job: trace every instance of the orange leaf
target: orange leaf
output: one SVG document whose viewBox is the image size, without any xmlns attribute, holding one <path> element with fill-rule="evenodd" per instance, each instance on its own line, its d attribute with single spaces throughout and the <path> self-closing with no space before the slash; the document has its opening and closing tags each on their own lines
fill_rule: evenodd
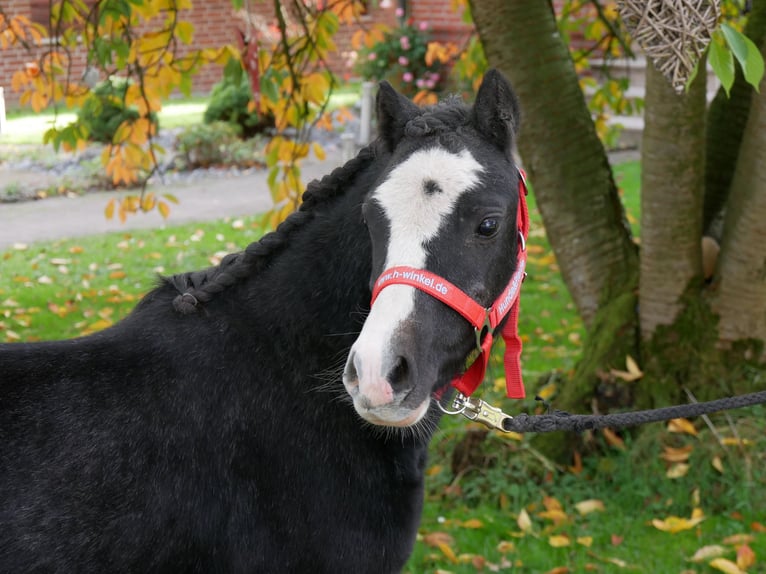
<svg viewBox="0 0 766 574">
<path fill-rule="evenodd" d="M 606 440 L 609 445 L 620 450 L 626 450 L 624 442 L 612 429 L 608 428 L 603 428 L 602 432 Z"/>
<path fill-rule="evenodd" d="M 434 547 L 438 547 L 439 544 L 450 544 L 454 543 L 453 537 L 447 533 L 443 532 L 434 532 L 423 535 L 423 541 L 427 546 Z"/>
<path fill-rule="evenodd" d="M 170 209 L 169 204 L 163 201 L 159 201 L 157 205 L 158 210 L 164 220 L 168 218 L 170 213 Z"/>
<path fill-rule="evenodd" d="M 746 570 L 755 563 L 756 557 L 754 552 L 747 544 L 737 547 L 737 556 L 736 560 L 737 566 L 743 570 Z"/>
<path fill-rule="evenodd" d="M 469 519 L 469 520 L 462 522 L 461 525 L 463 528 L 474 529 L 479 529 L 484 527 L 484 524 L 480 520 L 476 519 Z"/>
</svg>

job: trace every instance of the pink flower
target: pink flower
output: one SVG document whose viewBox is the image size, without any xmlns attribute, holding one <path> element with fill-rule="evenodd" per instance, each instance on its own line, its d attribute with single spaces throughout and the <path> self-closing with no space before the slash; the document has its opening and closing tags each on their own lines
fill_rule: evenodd
<svg viewBox="0 0 766 574">
<path fill-rule="evenodd" d="M 413 74 L 410 72 L 405 72 L 402 76 L 402 80 L 407 83 L 412 82 L 413 78 Z"/>
<path fill-rule="evenodd" d="M 404 56 L 400 56 L 398 59 L 398 63 L 402 66 L 406 66 L 410 63 L 409 62 L 408 58 Z"/>
<path fill-rule="evenodd" d="M 421 78 L 419 78 L 416 82 L 416 86 L 420 89 L 424 88 L 425 86 L 425 80 L 424 80 Z"/>
<path fill-rule="evenodd" d="M 410 48 L 410 41 L 409 37 L 405 36 L 401 36 L 403 37 L 400 37 L 400 44 L 402 49 L 405 50 L 409 50 Z"/>
<path fill-rule="evenodd" d="M 419 23 L 418 28 L 421 31 L 426 31 L 428 28 L 429 27 L 429 23 L 427 21 L 423 21 Z"/>
<path fill-rule="evenodd" d="M 373 61 L 377 58 L 377 54 L 374 52 L 370 52 L 367 57 L 369 61 Z"/>
<path fill-rule="evenodd" d="M 404 9 L 400 7 L 397 7 L 395 11 L 395 13 L 396 17 L 400 18 L 404 16 Z"/>
</svg>

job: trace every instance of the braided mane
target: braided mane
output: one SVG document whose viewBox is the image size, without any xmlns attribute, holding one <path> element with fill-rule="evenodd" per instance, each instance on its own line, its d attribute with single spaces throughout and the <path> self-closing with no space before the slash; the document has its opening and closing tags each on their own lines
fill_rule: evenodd
<svg viewBox="0 0 766 574">
<path fill-rule="evenodd" d="M 301 206 L 278 226 L 276 230 L 265 235 L 258 241 L 250 244 L 243 251 L 225 256 L 219 265 L 205 270 L 174 275 L 164 280 L 180 292 L 173 302 L 174 309 L 183 314 L 194 313 L 217 294 L 238 281 L 258 271 L 278 252 L 286 245 L 293 231 L 314 218 L 317 207 L 342 193 L 355 176 L 371 164 L 376 157 L 377 141 L 358 152 L 358 155 L 320 180 L 315 180 L 308 184 Z M 470 110 L 459 97 L 453 96 L 422 110 L 422 113 L 409 120 L 404 129 L 405 135 L 413 139 L 431 135 L 447 135 L 470 123 Z"/>
<path fill-rule="evenodd" d="M 182 314 L 190 314 L 195 312 L 217 294 L 238 281 L 260 270 L 277 253 L 286 245 L 293 231 L 301 227 L 314 218 L 317 208 L 343 192 L 354 177 L 373 162 L 376 156 L 375 142 L 362 150 L 352 159 L 319 180 L 314 180 L 308 184 L 302 203 L 297 211 L 288 216 L 274 231 L 263 236 L 259 241 L 251 243 L 243 251 L 226 255 L 218 265 L 205 270 L 174 275 L 164 280 L 180 292 L 173 301 L 174 309 Z"/>
</svg>

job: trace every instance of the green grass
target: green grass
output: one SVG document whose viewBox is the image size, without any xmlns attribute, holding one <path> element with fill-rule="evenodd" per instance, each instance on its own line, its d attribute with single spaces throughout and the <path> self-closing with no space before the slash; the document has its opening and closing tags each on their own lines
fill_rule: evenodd
<svg viewBox="0 0 766 574">
<path fill-rule="evenodd" d="M 47 110 L 40 113 L 36 113 L 26 109 L 13 110 L 7 114 L 6 132 L 0 135 L 0 144 L 29 145 L 38 145 L 42 143 L 45 131 L 54 126 L 63 127 L 76 120 L 76 111 L 65 110 L 58 114 Z M 166 129 L 191 125 L 202 122 L 202 118 L 207 105 L 207 100 L 200 98 L 191 98 L 183 100 L 170 100 L 163 105 L 163 109 L 159 112 L 160 126 Z"/>
<path fill-rule="evenodd" d="M 726 537 L 741 534 L 758 559 L 746 572 L 765 572 L 766 544 L 766 442 L 763 431 L 766 408 L 760 407 L 733 412 L 733 428 L 721 414 L 710 419 L 722 435 L 732 438 L 734 428 L 750 442 L 746 447 L 720 446 L 704 423 L 696 421 L 697 436 L 667 432 L 665 425 L 653 424 L 637 435 L 623 434 L 625 452 L 609 445 L 601 432 L 584 436 L 590 454 L 581 467 L 561 468 L 543 458 L 529 438 L 490 433 L 475 444 L 469 462 L 453 466 L 452 454 L 476 434 L 477 427 L 459 417 L 445 417 L 432 445 L 428 471 L 425 509 L 418 542 L 405 571 L 411 574 L 442 572 L 468 573 L 501 571 L 525 573 L 578 572 L 714 573 L 709 559 L 697 564 L 687 560 L 703 545 L 722 545 L 729 559 L 735 560 L 736 545 Z M 223 253 L 241 249 L 263 233 L 256 217 L 121 233 L 37 244 L 0 253 L 0 340 L 28 340 L 70 337 L 108 326 L 129 311 L 155 282 L 157 273 L 170 274 L 207 266 Z M 554 260 L 532 197 L 530 203 L 533 230 L 529 242 L 529 277 L 523 288 L 520 330 L 525 340 L 523 368 L 530 397 L 544 386 L 553 393 L 575 365 L 582 345 L 583 329 Z M 629 218 L 639 220 L 639 164 L 629 162 L 616 170 Z M 491 360 L 490 384 L 483 387 L 480 395 L 513 415 L 521 405 L 503 398 L 500 348 Z M 692 528 L 673 534 L 658 530 L 651 522 L 673 516 L 689 519 L 698 507 L 706 518 Z M 666 476 L 671 464 L 660 458 L 666 447 L 690 449 L 687 473 L 675 479 Z M 581 515 L 575 504 L 593 498 L 603 503 L 603 510 Z M 556 500 L 560 505 L 558 524 L 549 511 Z M 527 513 L 528 525 L 518 519 Z M 719 458 L 721 472 L 712 465 Z M 531 399 L 522 405 L 534 409 Z"/>
</svg>

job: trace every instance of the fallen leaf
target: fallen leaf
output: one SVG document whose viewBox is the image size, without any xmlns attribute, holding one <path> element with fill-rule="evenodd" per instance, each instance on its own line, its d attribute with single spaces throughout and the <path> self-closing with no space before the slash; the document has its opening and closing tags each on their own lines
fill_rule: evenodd
<svg viewBox="0 0 766 574">
<path fill-rule="evenodd" d="M 557 548 L 569 546 L 571 545 L 570 539 L 565 535 L 554 535 L 549 537 L 548 541 L 550 546 Z"/>
<path fill-rule="evenodd" d="M 745 544 L 737 547 L 736 563 L 739 568 L 743 570 L 746 570 L 755 563 L 756 556 L 754 552 L 749 545 Z"/>
<path fill-rule="evenodd" d="M 563 509 L 562 505 L 557 499 L 553 497 L 545 496 L 543 499 L 543 504 L 547 511 L 562 511 Z"/>
<path fill-rule="evenodd" d="M 682 462 L 686 462 L 694 448 L 693 445 L 689 445 L 679 448 L 675 448 L 667 446 L 663 447 L 663 453 L 659 456 L 664 460 L 673 463 Z"/>
<path fill-rule="evenodd" d="M 671 533 L 672 534 L 682 531 L 692 529 L 704 519 L 704 516 L 690 519 L 674 516 L 669 516 L 663 520 L 657 519 L 652 519 L 652 525 L 659 530 Z"/>
<path fill-rule="evenodd" d="M 711 465 L 720 473 L 723 474 L 724 472 L 724 468 L 720 457 L 721 456 L 715 455 L 711 461 Z"/>
<path fill-rule="evenodd" d="M 626 448 L 624 442 L 612 429 L 608 428 L 603 428 L 602 432 L 608 444 L 613 447 L 623 451 L 627 449 Z"/>
<path fill-rule="evenodd" d="M 727 550 L 724 546 L 718 545 L 707 545 L 698 549 L 695 553 L 689 560 L 693 562 L 701 562 L 716 558 L 721 556 L 727 552 Z"/>
<path fill-rule="evenodd" d="M 559 566 L 561 567 L 556 567 L 546 572 L 546 574 L 567 574 L 571 572 L 569 568 L 565 566 Z"/>
<path fill-rule="evenodd" d="M 519 514 L 517 520 L 517 524 L 522 531 L 529 534 L 532 530 L 532 523 L 528 513 L 527 513 L 526 509 L 522 509 Z"/>
<path fill-rule="evenodd" d="M 597 511 L 601 512 L 605 511 L 605 507 L 604 503 L 600 500 L 596 499 L 588 499 L 575 504 L 575 507 L 579 514 L 584 515 Z"/>
<path fill-rule="evenodd" d="M 462 522 L 461 525 L 464 528 L 472 529 L 476 529 L 483 528 L 483 524 L 480 520 L 476 519 L 469 519 L 469 520 Z"/>
<path fill-rule="evenodd" d="M 751 530 L 762 533 L 766 532 L 766 526 L 758 522 L 752 522 L 750 526 Z"/>
<path fill-rule="evenodd" d="M 448 544 L 452 544 L 454 541 L 453 537 L 447 533 L 443 532 L 432 532 L 423 536 L 422 541 L 427 545 L 431 547 L 438 547 L 439 544 L 443 543 Z"/>
<path fill-rule="evenodd" d="M 732 437 L 724 437 L 721 441 L 722 444 L 728 446 L 748 446 L 752 444 L 752 441 L 745 439 L 740 439 Z"/>
<path fill-rule="evenodd" d="M 668 431 L 674 433 L 683 433 L 692 435 L 697 437 L 698 433 L 694 426 L 689 420 L 681 418 L 677 418 L 669 421 L 667 428 Z"/>
<path fill-rule="evenodd" d="M 727 545 L 734 545 L 751 544 L 754 540 L 754 536 L 747 534 L 737 534 L 725 538 L 722 542 Z"/>
<path fill-rule="evenodd" d="M 515 552 L 515 544 L 511 541 L 501 541 L 497 546 L 497 550 L 502 554 L 511 552 Z"/>
<path fill-rule="evenodd" d="M 459 560 L 452 549 L 447 543 L 442 542 L 437 544 L 438 549 L 443 553 L 448 560 L 454 564 L 458 564 Z"/>
<path fill-rule="evenodd" d="M 688 473 L 690 466 L 684 463 L 676 463 L 671 466 L 666 473 L 666 476 L 671 479 L 675 479 L 680 478 L 684 476 Z"/>
<path fill-rule="evenodd" d="M 568 520 L 566 513 L 561 510 L 549 510 L 538 513 L 537 512 L 537 516 L 544 519 L 551 520 L 554 524 L 558 525 Z"/>
<path fill-rule="evenodd" d="M 735 563 L 727 559 L 723 558 L 716 558 L 709 563 L 710 566 L 727 574 L 745 574 L 745 572 L 738 567 Z"/>
<path fill-rule="evenodd" d="M 624 537 L 618 535 L 612 534 L 610 538 L 610 542 L 612 546 L 618 546 L 623 542 L 624 538 Z"/>
</svg>

